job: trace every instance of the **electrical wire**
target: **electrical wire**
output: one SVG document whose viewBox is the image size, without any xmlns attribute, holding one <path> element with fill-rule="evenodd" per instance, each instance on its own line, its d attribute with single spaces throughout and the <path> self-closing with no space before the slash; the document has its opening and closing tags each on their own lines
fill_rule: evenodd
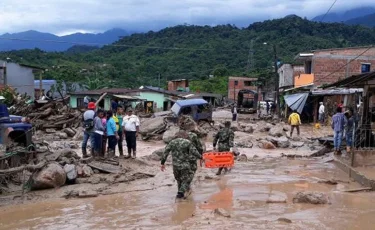
<svg viewBox="0 0 375 230">
<path fill-rule="evenodd" d="M 364 51 L 358 55 L 353 59 L 352 59 L 348 62 L 345 64 L 341 66 L 337 69 L 326 76 L 323 78 L 326 79 L 330 76 L 336 73 L 342 69 L 343 68 L 347 66 L 354 61 L 360 57 L 368 51 L 373 48 L 374 48 L 374 45 L 372 45 L 369 47 Z"/>
<path fill-rule="evenodd" d="M 333 3 L 325 14 L 320 21 L 320 22 L 324 22 L 324 20 L 327 15 L 331 10 L 335 4 L 336 4 L 337 0 L 333 0 L 335 1 Z"/>
<path fill-rule="evenodd" d="M 138 48 L 153 49 L 172 50 L 176 50 L 197 51 L 208 51 L 219 50 L 217 49 L 193 48 L 173 47 L 150 46 L 141 46 L 122 44 L 108 44 L 98 43 L 78 42 L 63 41 L 51 40 L 46 40 L 28 39 L 14 38 L 10 38 L 0 37 L 0 40 L 20 41 L 29 42 L 43 42 L 54 43 L 67 44 L 78 45 L 99 46 L 108 46 L 117 47 Z M 225 50 L 223 49 L 219 51 L 239 52 L 243 52 L 243 50 L 231 50 L 227 49 Z"/>
</svg>

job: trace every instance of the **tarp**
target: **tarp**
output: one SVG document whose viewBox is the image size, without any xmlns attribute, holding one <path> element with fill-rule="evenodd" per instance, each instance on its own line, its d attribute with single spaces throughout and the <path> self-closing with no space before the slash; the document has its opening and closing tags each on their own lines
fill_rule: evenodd
<svg viewBox="0 0 375 230">
<path fill-rule="evenodd" d="M 350 94 L 361 93 L 363 92 L 363 88 L 348 88 L 350 89 L 342 88 L 338 88 L 334 89 L 320 90 L 312 91 L 312 95 L 314 96 L 331 95 L 346 95 Z"/>
<path fill-rule="evenodd" d="M 286 95 L 285 94 L 284 99 L 290 109 L 295 110 L 299 113 L 301 114 L 304 107 L 307 99 L 309 95 L 309 93 L 298 93 L 296 94 Z"/>
</svg>

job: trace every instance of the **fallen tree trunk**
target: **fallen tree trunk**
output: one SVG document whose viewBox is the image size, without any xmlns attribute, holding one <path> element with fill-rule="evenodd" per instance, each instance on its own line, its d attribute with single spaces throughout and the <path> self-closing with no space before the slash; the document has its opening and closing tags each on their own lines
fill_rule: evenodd
<svg viewBox="0 0 375 230">
<path fill-rule="evenodd" d="M 46 165 L 47 162 L 45 161 L 43 161 L 36 165 L 26 165 L 12 168 L 1 170 L 0 171 L 0 175 L 12 174 L 15 173 L 22 172 L 24 170 L 33 171 L 38 170 L 42 168 Z"/>
</svg>

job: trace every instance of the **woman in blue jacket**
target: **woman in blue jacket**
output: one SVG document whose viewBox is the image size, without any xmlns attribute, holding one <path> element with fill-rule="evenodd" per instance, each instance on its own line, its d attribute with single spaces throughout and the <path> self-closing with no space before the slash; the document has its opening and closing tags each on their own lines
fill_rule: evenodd
<svg viewBox="0 0 375 230">
<path fill-rule="evenodd" d="M 112 111 L 108 111 L 107 114 L 107 120 L 106 127 L 108 143 L 108 157 L 112 158 L 113 157 L 115 156 L 115 149 L 117 144 L 117 140 L 119 139 L 118 133 L 116 128 L 116 124 L 113 118 L 113 113 Z"/>
</svg>

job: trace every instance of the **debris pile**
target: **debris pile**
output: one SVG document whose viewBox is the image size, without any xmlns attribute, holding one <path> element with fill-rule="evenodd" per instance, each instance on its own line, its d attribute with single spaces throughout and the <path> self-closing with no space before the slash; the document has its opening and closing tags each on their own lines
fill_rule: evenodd
<svg viewBox="0 0 375 230">
<path fill-rule="evenodd" d="M 62 101 L 50 101 L 44 104 L 40 104 L 36 103 L 32 104 L 28 104 L 24 101 L 20 99 L 10 110 L 10 114 L 28 117 L 36 130 L 43 130 L 52 129 L 61 130 L 67 128 L 76 128 L 81 126 L 81 115 L 82 113 L 78 110 L 69 109 Z M 71 130 L 67 130 L 67 135 L 70 136 L 75 132 Z"/>
</svg>

